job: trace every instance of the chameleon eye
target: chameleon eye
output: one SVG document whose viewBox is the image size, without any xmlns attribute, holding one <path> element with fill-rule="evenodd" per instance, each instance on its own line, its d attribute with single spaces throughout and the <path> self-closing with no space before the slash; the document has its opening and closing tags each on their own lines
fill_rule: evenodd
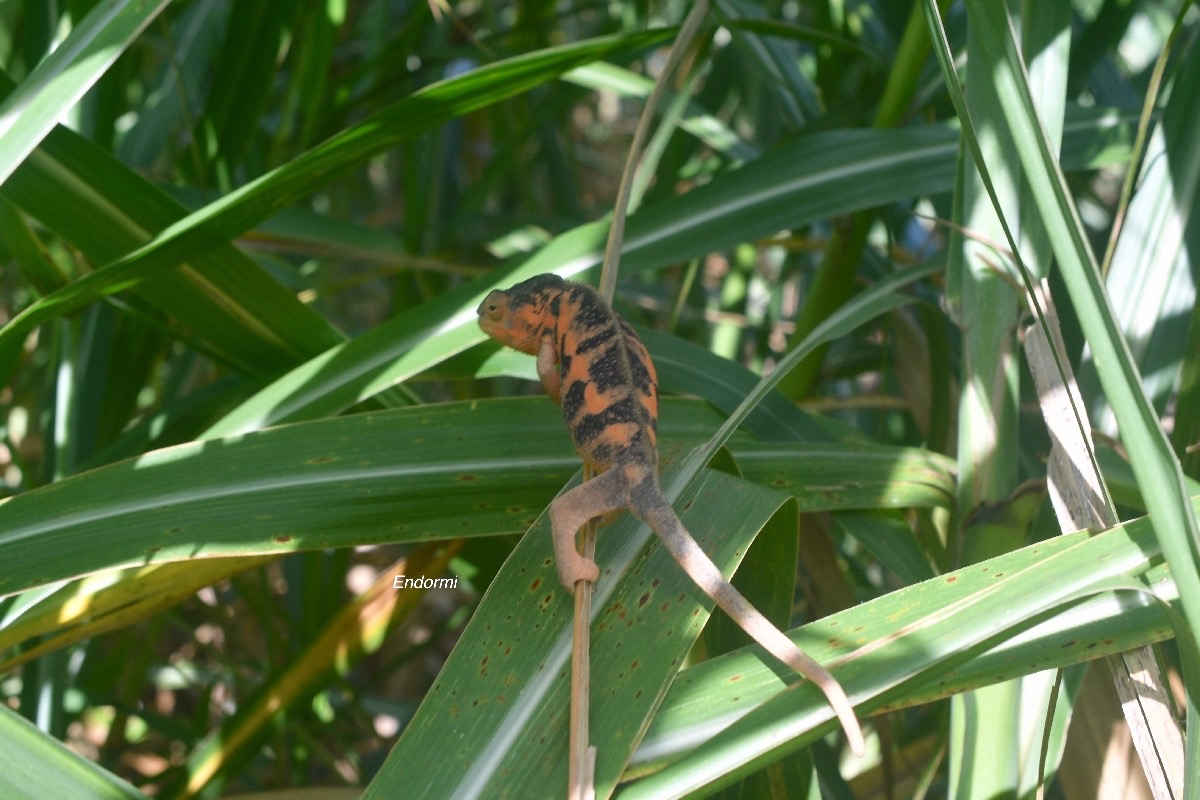
<svg viewBox="0 0 1200 800">
<path fill-rule="evenodd" d="M 498 320 L 502 318 L 506 311 L 506 306 L 505 297 L 501 292 L 493 291 L 486 297 L 477 310 L 478 314 L 491 320 Z"/>
</svg>

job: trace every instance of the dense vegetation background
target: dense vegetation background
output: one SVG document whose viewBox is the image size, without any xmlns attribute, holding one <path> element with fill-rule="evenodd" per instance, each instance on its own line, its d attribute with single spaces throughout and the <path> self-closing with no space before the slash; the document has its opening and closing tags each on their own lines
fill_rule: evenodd
<svg viewBox="0 0 1200 800">
<path fill-rule="evenodd" d="M 562 796 L 566 779 L 567 655 L 571 605 L 553 577 L 544 507 L 579 468 L 555 408 L 537 392 L 531 359 L 496 350 L 474 326 L 474 309 L 487 290 L 545 270 L 595 282 L 617 184 L 636 120 L 689 3 L 405 2 L 398 0 L 12 0 L 0 4 L 0 690 L 0 783 L 5 797 L 186 797 L 304 786 L 373 797 Z M 1200 591 L 1194 497 L 1200 432 L 1200 329 L 1195 310 L 1200 164 L 1200 14 L 1186 1 L 839 3 L 715 1 L 683 75 L 672 76 L 635 192 L 615 304 L 646 335 L 665 395 L 660 432 L 666 484 L 689 527 L 767 613 L 837 673 L 868 723 L 871 753 L 849 758 L 818 692 L 766 663 L 700 595 L 630 519 L 601 531 L 592 677 L 598 794 L 653 797 L 721 791 L 840 797 L 1127 796 L 1147 791 L 1112 685 L 1140 647 L 1168 686 L 1165 721 L 1133 721 L 1168 777 L 1200 763 L 1173 717 L 1194 714 Z M 1052 444 L 1092 476 L 1088 522 L 1062 523 L 1045 483 Z M 1048 428 L 1031 373 L 1060 378 L 1059 367 L 1079 374 L 1079 404 Z M 1057 362 L 1030 363 L 1022 344 L 1054 313 L 1062 320 Z M 398 576 L 457 579 L 454 587 L 396 588 Z"/>
</svg>

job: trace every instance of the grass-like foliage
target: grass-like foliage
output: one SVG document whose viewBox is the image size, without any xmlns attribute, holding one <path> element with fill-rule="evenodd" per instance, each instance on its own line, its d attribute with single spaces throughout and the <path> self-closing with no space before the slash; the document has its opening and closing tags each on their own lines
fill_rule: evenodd
<svg viewBox="0 0 1200 800">
<path fill-rule="evenodd" d="M 581 476 L 559 412 L 538 390 L 532 359 L 496 348 L 474 322 L 483 295 L 544 271 L 595 283 L 630 136 L 690 3 L 522 3 L 258 0 L 0 2 L 0 772 L 0 797 L 213 797 L 253 790 L 319 786 L 326 797 L 562 797 L 566 790 L 571 600 L 554 577 L 546 505 Z M 1200 595 L 1200 341 L 1195 266 L 1200 257 L 1200 19 L 1186 2 L 757 3 L 715 0 L 683 71 L 670 81 L 634 187 L 614 306 L 641 331 L 660 373 L 662 481 L 687 527 L 747 596 L 842 682 L 868 731 L 868 757 L 851 759 L 820 692 L 778 667 L 720 615 L 636 520 L 623 518 L 600 530 L 591 634 L 591 730 L 598 797 L 708 796 L 732 785 L 743 796 L 1094 796 L 1103 779 L 1199 798 L 1198 757 Z M 1126 725 L 1117 698 L 1137 657 L 1149 664 L 1166 702 Z M 1096 522 L 1076 532 L 1059 501 L 1062 462 L 1093 480 Z M 1075 406 L 1035 390 L 1031 373 L 1079 380 Z M 1058 349 L 1038 366 L 1022 347 L 1031 326 L 1045 327 Z M 1143 761 L 1098 764 L 1134 728 Z"/>
</svg>

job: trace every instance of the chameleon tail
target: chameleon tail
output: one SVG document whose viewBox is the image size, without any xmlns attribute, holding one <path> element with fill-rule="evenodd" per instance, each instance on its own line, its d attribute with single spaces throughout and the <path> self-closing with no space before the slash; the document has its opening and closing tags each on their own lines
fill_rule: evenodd
<svg viewBox="0 0 1200 800">
<path fill-rule="evenodd" d="M 779 660 L 804 677 L 816 684 L 823 692 L 845 732 L 852 751 L 861 757 L 865 751 L 863 735 L 850 703 L 841 685 L 828 671 L 802 651 L 739 593 L 725 578 L 713 562 L 684 527 L 664 497 L 660 506 L 647 510 L 646 520 L 691 579 L 758 643 Z"/>
</svg>

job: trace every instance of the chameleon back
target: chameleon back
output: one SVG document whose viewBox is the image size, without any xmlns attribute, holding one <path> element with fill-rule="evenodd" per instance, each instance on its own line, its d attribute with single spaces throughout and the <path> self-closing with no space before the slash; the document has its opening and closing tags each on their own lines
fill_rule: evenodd
<svg viewBox="0 0 1200 800">
<path fill-rule="evenodd" d="M 550 317 L 557 320 L 556 345 L 562 372 L 561 402 L 566 423 L 578 451 L 600 473 L 612 466 L 634 463 L 652 468 L 657 465 L 656 435 L 658 404 L 656 374 L 646 349 L 628 322 L 615 313 L 598 292 L 585 284 L 564 281 L 563 291 L 549 302 Z"/>
<path fill-rule="evenodd" d="M 508 289 L 490 293 L 479 308 L 479 323 L 486 333 L 503 344 L 538 357 L 538 370 L 549 395 L 561 404 L 568 429 L 579 454 L 599 473 L 619 464 L 653 472 L 657 464 L 656 435 L 658 400 L 655 369 L 646 349 L 629 324 L 612 310 L 601 294 L 586 284 L 566 281 L 551 273 L 524 280 Z"/>
</svg>

